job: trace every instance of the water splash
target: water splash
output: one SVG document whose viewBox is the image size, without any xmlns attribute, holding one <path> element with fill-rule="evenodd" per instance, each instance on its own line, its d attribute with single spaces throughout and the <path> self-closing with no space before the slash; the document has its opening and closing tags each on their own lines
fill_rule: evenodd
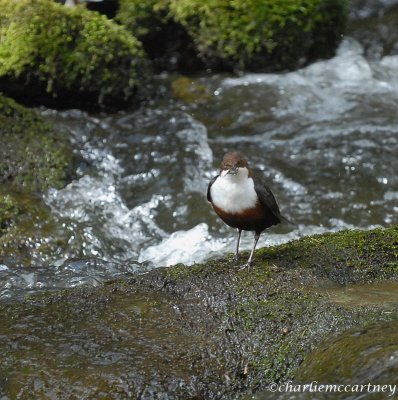
<svg viewBox="0 0 398 400">
<path fill-rule="evenodd" d="M 96 286 L 101 285 L 104 281 L 131 274 L 135 272 L 144 272 L 149 268 L 148 264 L 144 263 L 129 262 L 121 264 L 114 262 L 107 262 L 103 260 L 95 258 L 89 258 L 87 259 L 70 259 L 58 262 L 50 267 L 46 266 L 30 268 L 28 267 L 15 270 L 4 266 L 0 271 L 0 298 L 6 298 L 23 296 L 35 293 L 39 291 L 59 289 L 74 287 L 83 285 Z"/>
<path fill-rule="evenodd" d="M 179 263 L 183 263 L 190 266 L 194 263 L 200 263 L 215 254 L 220 254 L 221 250 L 225 250 L 227 240 L 223 239 L 216 239 L 211 236 L 207 224 L 202 223 L 189 230 L 185 231 L 178 231 L 173 233 L 159 244 L 151 246 L 143 250 L 140 255 L 139 260 L 141 262 L 149 260 L 156 265 L 164 265 L 169 266 Z"/>
<path fill-rule="evenodd" d="M 205 190 L 207 178 L 206 174 L 212 161 L 212 153 L 208 144 L 206 128 L 187 114 L 180 112 L 162 112 L 155 110 L 153 114 L 143 113 L 135 113 L 116 120 L 119 131 L 113 132 L 119 138 L 111 145 L 98 147 L 98 141 L 84 143 L 80 155 L 91 167 L 91 173 L 84 175 L 61 190 L 50 190 L 45 200 L 52 210 L 66 225 L 70 224 L 74 233 L 69 239 L 70 251 L 65 259 L 78 255 L 100 257 L 105 260 L 119 262 L 132 259 L 142 259 L 141 253 L 149 246 L 156 244 L 168 237 L 169 233 L 161 227 L 163 221 L 158 221 L 159 214 L 166 209 L 174 210 L 172 215 L 177 218 L 190 212 L 184 203 L 188 196 L 201 196 Z M 146 140 L 141 141 L 141 150 L 135 141 L 136 137 L 131 137 L 131 131 L 142 137 L 144 130 Z M 154 192 L 153 187 L 158 179 L 163 181 L 159 193 Z M 133 140 L 136 147 L 132 160 L 129 144 Z M 154 146 L 154 141 L 157 149 L 149 155 L 143 151 Z M 100 125 L 99 121 L 91 121 L 91 125 Z M 161 125 L 162 136 L 156 129 Z M 170 144 L 174 148 L 170 157 Z M 155 257 L 152 261 L 165 261 Z M 73 254 L 78 248 L 81 254 Z M 149 196 L 143 196 L 147 190 Z"/>
</svg>

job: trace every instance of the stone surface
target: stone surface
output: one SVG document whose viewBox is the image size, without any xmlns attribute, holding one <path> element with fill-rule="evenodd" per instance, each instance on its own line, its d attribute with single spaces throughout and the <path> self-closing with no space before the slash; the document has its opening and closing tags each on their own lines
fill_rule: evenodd
<svg viewBox="0 0 398 400">
<path fill-rule="evenodd" d="M 180 266 L 157 269 L 142 275 L 132 275 L 128 280 L 111 282 L 100 289 L 81 288 L 35 296 L 17 304 L 4 304 L 0 311 L 0 350 L 2 355 L 0 388 L 7 397 L 26 399 L 34 393 L 35 397 L 80 398 L 209 398 L 237 398 L 241 395 L 262 390 L 271 382 L 282 382 L 292 379 L 306 355 L 330 335 L 376 323 L 394 320 L 394 314 L 382 312 L 383 305 L 345 307 L 330 300 L 325 282 L 372 282 L 384 280 L 397 281 L 397 228 L 364 232 L 348 232 L 310 237 L 281 246 L 257 251 L 255 266 L 250 270 L 239 270 L 229 257 L 190 267 Z"/>
</svg>

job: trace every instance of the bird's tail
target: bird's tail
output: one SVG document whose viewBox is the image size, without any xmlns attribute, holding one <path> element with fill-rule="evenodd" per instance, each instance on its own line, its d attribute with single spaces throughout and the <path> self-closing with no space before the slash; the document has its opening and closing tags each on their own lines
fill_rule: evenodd
<svg viewBox="0 0 398 400">
<path fill-rule="evenodd" d="M 297 225 L 296 223 L 281 215 L 279 216 L 281 221 L 282 222 L 287 223 L 294 226 L 298 226 Z"/>
</svg>

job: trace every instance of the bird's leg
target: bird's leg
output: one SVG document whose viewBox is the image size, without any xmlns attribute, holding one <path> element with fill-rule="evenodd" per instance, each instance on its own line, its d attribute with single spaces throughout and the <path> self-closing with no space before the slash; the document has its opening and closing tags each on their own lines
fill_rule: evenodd
<svg viewBox="0 0 398 400">
<path fill-rule="evenodd" d="M 238 238 L 237 243 L 235 256 L 233 257 L 233 261 L 236 262 L 238 261 L 239 255 L 239 249 L 241 234 L 242 230 L 240 229 L 238 229 Z"/>
<path fill-rule="evenodd" d="M 247 263 L 242 266 L 241 269 L 243 269 L 251 266 L 254 253 L 255 249 L 261 233 L 256 233 L 254 237 L 254 242 L 252 250 L 248 260 Z"/>
</svg>

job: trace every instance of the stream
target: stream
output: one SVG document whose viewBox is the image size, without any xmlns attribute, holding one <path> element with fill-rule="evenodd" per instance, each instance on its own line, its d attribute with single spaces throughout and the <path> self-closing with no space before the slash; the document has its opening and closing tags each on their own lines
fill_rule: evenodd
<svg viewBox="0 0 398 400">
<path fill-rule="evenodd" d="M 247 74 L 235 77 L 216 74 L 198 77 L 193 80 L 194 100 L 184 101 L 180 95 L 165 94 L 141 109 L 96 115 L 77 110 L 58 111 L 41 108 L 39 112 L 50 119 L 71 138 L 79 160 L 75 179 L 62 190 L 51 189 L 44 198 L 59 225 L 68 235 L 67 250 L 38 265 L 14 268 L 10 265 L 0 265 L 0 298 L 9 298 L 52 288 L 72 287 L 84 284 L 97 285 L 104 281 L 133 272 L 181 263 L 192 265 L 233 251 L 237 233 L 217 218 L 206 199 L 207 182 L 217 173 L 222 156 L 228 150 L 240 150 L 273 190 L 283 214 L 296 224 L 275 226 L 261 236 L 258 247 L 274 245 L 308 235 L 345 229 L 387 227 L 398 223 L 398 56 L 388 56 L 372 61 L 364 57 L 362 45 L 347 36 L 340 46 L 337 55 L 330 60 L 318 62 L 298 71 L 281 74 Z M 175 86 L 176 77 L 162 74 L 159 78 L 159 91 Z M 247 250 L 252 245 L 253 233 L 247 232 L 243 235 L 242 248 Z"/>
</svg>

